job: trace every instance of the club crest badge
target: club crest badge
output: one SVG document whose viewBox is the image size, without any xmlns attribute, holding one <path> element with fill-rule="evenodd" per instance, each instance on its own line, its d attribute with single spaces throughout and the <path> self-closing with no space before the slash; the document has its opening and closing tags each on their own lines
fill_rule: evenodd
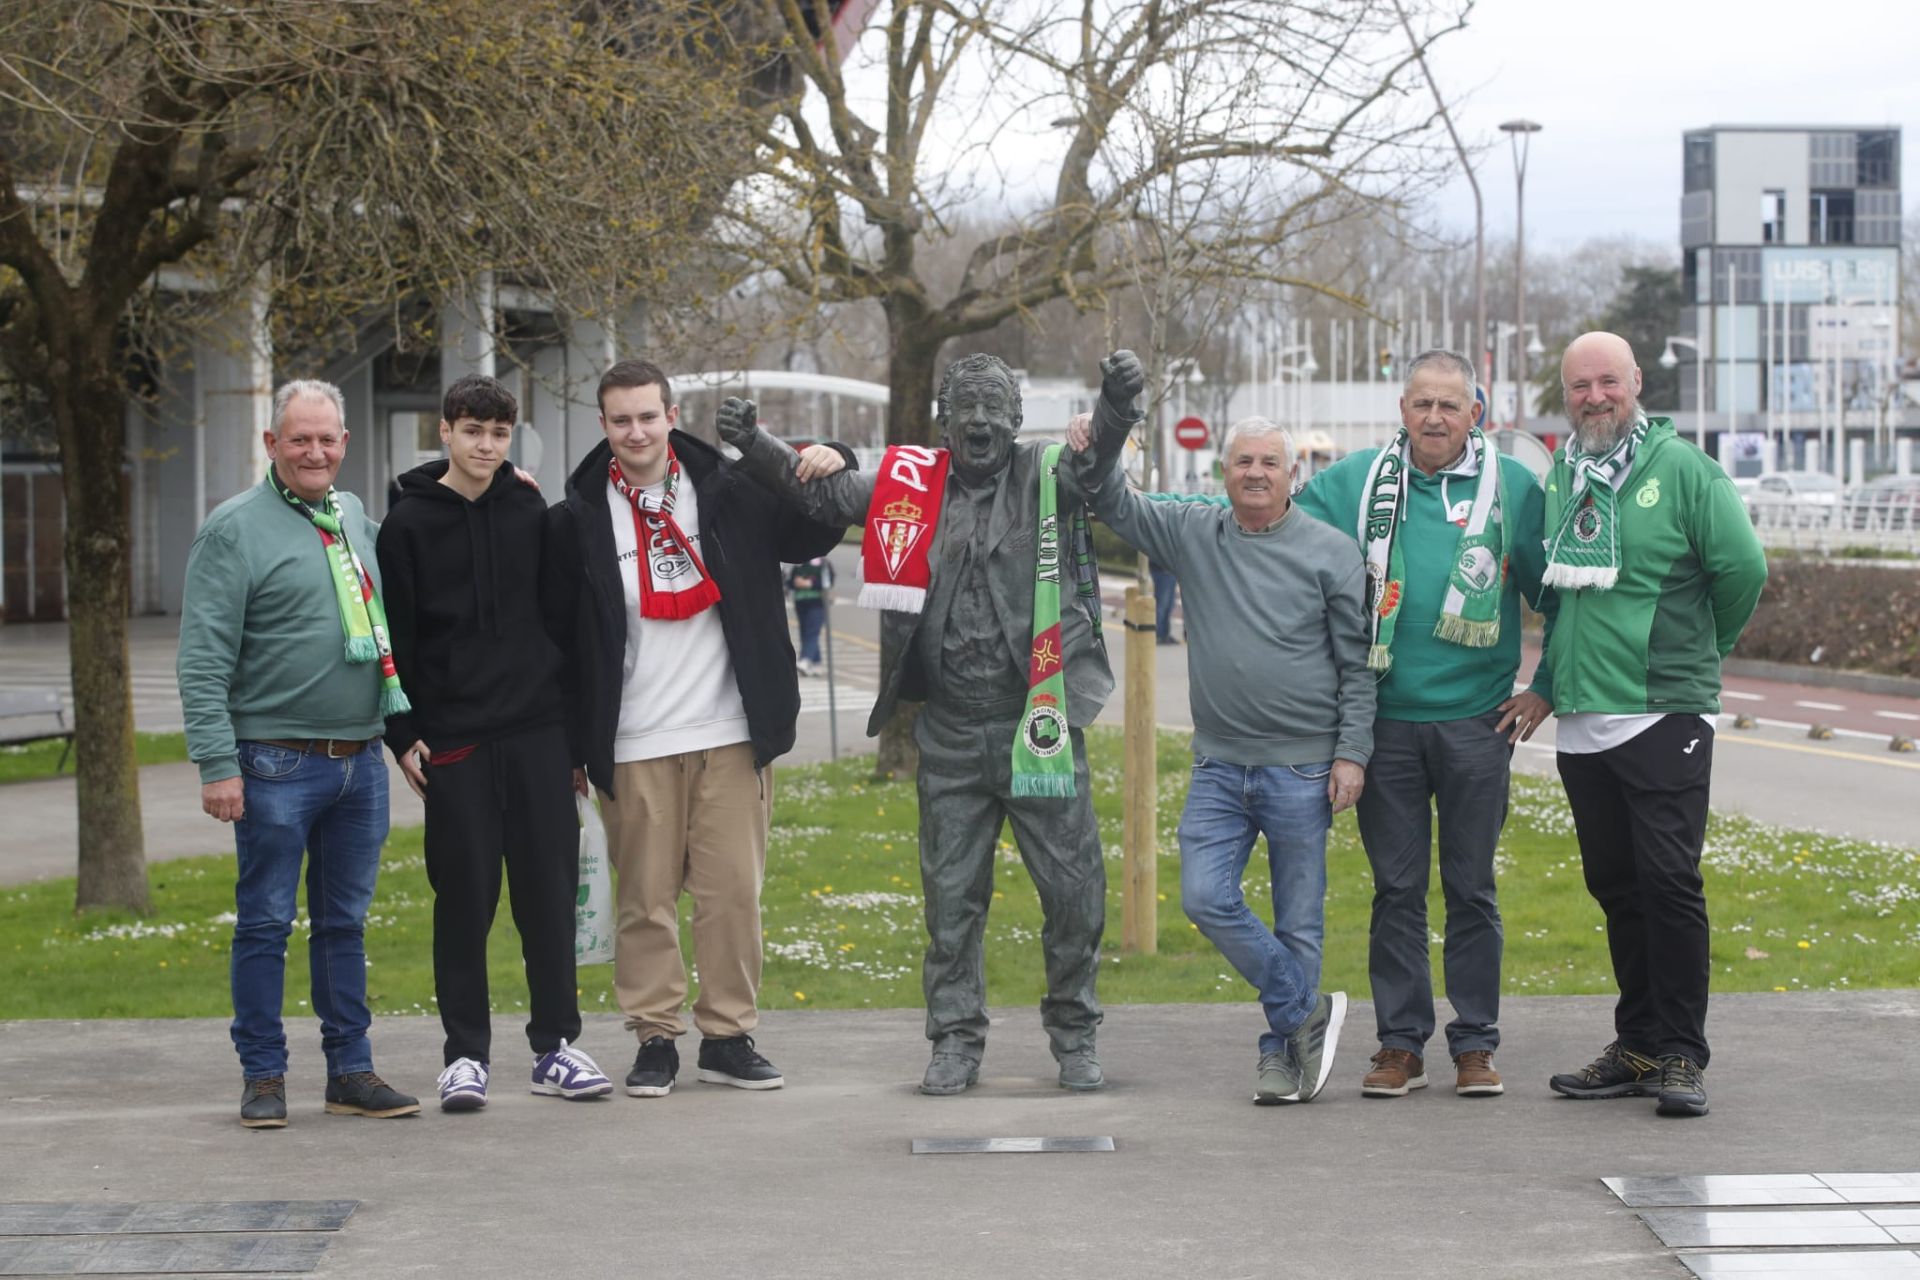
<svg viewBox="0 0 1920 1280">
<path fill-rule="evenodd" d="M 1640 508 L 1651 508 L 1659 502 L 1660 498 L 1659 478 L 1651 478 L 1637 491 L 1635 501 Z"/>
<path fill-rule="evenodd" d="M 1461 578 L 1475 591 L 1487 591 L 1499 580 L 1499 565 L 1492 551 L 1484 546 L 1475 545 L 1466 549 L 1459 558 L 1458 568 Z"/>
<path fill-rule="evenodd" d="M 1599 535 L 1601 522 L 1599 514 L 1589 501 L 1583 505 L 1575 515 L 1573 523 L 1573 532 L 1579 541 L 1589 543 L 1594 541 Z"/>
<path fill-rule="evenodd" d="M 882 553 L 890 573 L 897 577 L 907 557 L 926 534 L 927 528 L 923 508 L 904 496 L 886 505 L 879 520 L 874 522 L 874 529 L 880 539 Z"/>
<path fill-rule="evenodd" d="M 1034 756 L 1044 759 L 1057 755 L 1068 743 L 1068 725 L 1052 694 L 1035 694 L 1034 704 L 1021 728 L 1025 746 Z"/>
</svg>

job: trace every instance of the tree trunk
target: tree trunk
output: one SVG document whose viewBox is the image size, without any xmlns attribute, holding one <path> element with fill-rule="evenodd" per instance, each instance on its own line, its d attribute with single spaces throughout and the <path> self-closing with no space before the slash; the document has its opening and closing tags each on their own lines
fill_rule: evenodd
<svg viewBox="0 0 1920 1280">
<path fill-rule="evenodd" d="M 111 335 L 100 341 L 78 340 L 87 350 L 53 361 L 47 381 L 59 427 L 66 514 L 65 543 L 72 689 L 75 719 L 75 766 L 78 837 L 77 909 L 118 908 L 145 914 L 149 904 L 131 699 L 128 624 L 130 609 L 130 534 L 124 454 L 125 393 L 114 358 Z"/>
<path fill-rule="evenodd" d="M 925 338 L 925 311 L 909 300 L 890 300 L 886 307 L 890 330 L 889 383 L 886 442 L 890 444 L 938 444 L 932 408 L 938 373 L 936 366 L 942 342 Z M 905 703 L 880 730 L 874 780 L 908 779 L 917 775 L 918 751 L 911 732 L 920 707 Z"/>
</svg>

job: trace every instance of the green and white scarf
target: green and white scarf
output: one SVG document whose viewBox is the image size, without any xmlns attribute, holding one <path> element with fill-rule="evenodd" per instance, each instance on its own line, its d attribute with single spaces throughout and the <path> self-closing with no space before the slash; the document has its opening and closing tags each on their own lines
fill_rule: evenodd
<svg viewBox="0 0 1920 1280">
<path fill-rule="evenodd" d="M 1016 796 L 1072 797 L 1075 793 L 1074 766 L 1067 715 L 1060 585 L 1065 568 L 1058 515 L 1057 472 L 1062 445 L 1051 445 L 1043 453 L 1039 479 L 1038 521 L 1028 697 L 1013 743 L 1011 767 L 1011 793 Z"/>
<path fill-rule="evenodd" d="M 1477 480 L 1474 499 L 1457 547 L 1442 610 L 1433 632 L 1437 638 L 1468 647 L 1492 647 L 1500 635 L 1500 592 L 1509 559 L 1508 531 L 1503 519 L 1504 486 L 1496 448 L 1480 429 L 1474 428 L 1460 460 L 1439 472 L 1444 476 Z M 1371 636 L 1367 665 L 1382 674 L 1391 667 L 1391 645 L 1405 583 L 1403 552 L 1399 537 L 1405 516 L 1410 462 L 1409 432 L 1403 427 L 1390 445 L 1374 458 L 1365 482 L 1357 536 L 1366 552 L 1367 598 Z"/>
<path fill-rule="evenodd" d="M 1554 530 L 1548 535 L 1542 584 L 1561 588 L 1607 590 L 1617 582 L 1620 563 L 1617 512 L 1617 485 L 1630 468 L 1648 430 L 1649 422 L 1642 414 L 1604 456 L 1578 452 L 1577 434 L 1565 447 L 1565 463 L 1570 470 L 1569 493 Z"/>
<path fill-rule="evenodd" d="M 345 639 L 345 661 L 353 665 L 379 660 L 383 686 L 379 713 L 384 717 L 406 713 L 412 707 L 401 686 L 393 660 L 386 615 L 373 583 L 350 544 L 338 499 L 331 486 L 319 508 L 305 501 L 284 484 L 271 464 L 266 474 L 274 490 L 316 527 L 328 560 Z"/>
</svg>

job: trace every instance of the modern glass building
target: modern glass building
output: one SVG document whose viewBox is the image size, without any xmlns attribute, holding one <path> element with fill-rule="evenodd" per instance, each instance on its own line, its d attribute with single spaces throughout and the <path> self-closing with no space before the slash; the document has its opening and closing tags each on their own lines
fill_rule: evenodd
<svg viewBox="0 0 1920 1280">
<path fill-rule="evenodd" d="M 1901 131 L 1888 126 L 1718 125 L 1684 134 L 1680 229 L 1685 287 L 1693 304 L 1684 309 L 1677 332 L 1697 340 L 1697 350 L 1676 343 L 1683 413 L 1705 412 L 1709 432 L 1738 431 L 1751 445 L 1765 432 L 1771 462 L 1783 468 L 1814 461 L 1830 472 L 1849 440 L 1863 441 L 1876 459 L 1890 442 L 1896 415 L 1900 340 Z"/>
</svg>

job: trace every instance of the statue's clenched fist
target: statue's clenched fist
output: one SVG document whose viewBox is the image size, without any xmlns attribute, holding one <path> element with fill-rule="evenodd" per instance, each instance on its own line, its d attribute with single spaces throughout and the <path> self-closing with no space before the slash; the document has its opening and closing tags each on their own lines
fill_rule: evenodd
<svg viewBox="0 0 1920 1280">
<path fill-rule="evenodd" d="M 1110 406 L 1123 411 L 1130 411 L 1133 401 L 1144 389 L 1146 378 L 1145 371 L 1137 355 L 1129 350 L 1121 349 L 1099 362 L 1102 375 L 1102 397 Z"/>
<path fill-rule="evenodd" d="M 717 430 L 721 440 L 744 453 L 757 436 L 757 409 L 754 401 L 729 396 L 721 405 L 717 414 Z"/>
</svg>

